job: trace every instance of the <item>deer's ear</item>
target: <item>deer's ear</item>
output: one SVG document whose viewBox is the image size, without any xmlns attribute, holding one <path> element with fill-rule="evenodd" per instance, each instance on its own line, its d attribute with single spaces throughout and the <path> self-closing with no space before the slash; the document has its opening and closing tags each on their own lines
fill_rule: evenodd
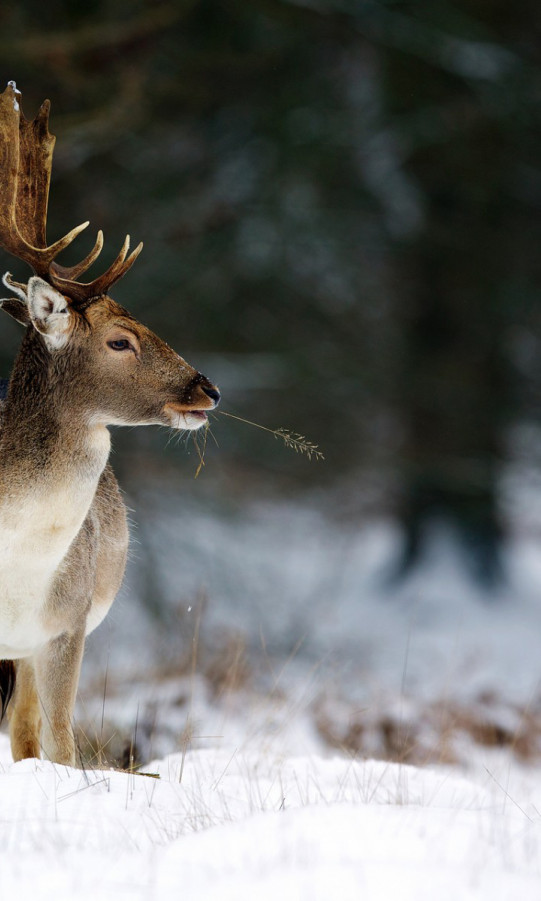
<svg viewBox="0 0 541 901">
<path fill-rule="evenodd" d="M 67 342 L 69 336 L 71 315 L 69 306 L 65 297 L 42 279 L 36 276 L 29 279 L 27 292 L 28 308 L 31 323 L 44 337 L 49 347 L 56 350 L 61 349 Z"/>
<path fill-rule="evenodd" d="M 0 308 L 21 324 L 26 326 L 30 324 L 30 317 L 27 305 L 25 302 L 16 298 L 10 298 L 6 299 L 0 300 Z"/>
</svg>

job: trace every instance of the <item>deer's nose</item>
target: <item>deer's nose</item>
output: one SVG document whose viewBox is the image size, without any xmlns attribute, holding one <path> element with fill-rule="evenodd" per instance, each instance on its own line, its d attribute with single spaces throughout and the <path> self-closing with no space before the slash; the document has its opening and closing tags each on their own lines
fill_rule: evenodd
<svg viewBox="0 0 541 901">
<path fill-rule="evenodd" d="M 205 394 L 213 400 L 216 406 L 219 404 L 221 396 L 219 390 L 213 387 L 209 387 L 201 385 L 201 387 Z"/>
</svg>

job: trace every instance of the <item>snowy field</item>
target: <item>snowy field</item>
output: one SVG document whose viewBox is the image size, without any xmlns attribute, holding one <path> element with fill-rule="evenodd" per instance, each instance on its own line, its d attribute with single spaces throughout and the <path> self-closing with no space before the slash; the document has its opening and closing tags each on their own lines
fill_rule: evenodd
<svg viewBox="0 0 541 901">
<path fill-rule="evenodd" d="M 467 779 L 448 769 L 418 769 L 398 764 L 319 757 L 286 757 L 207 750 L 194 751 L 149 762 L 144 776 L 105 770 L 74 770 L 34 760 L 11 764 L 6 739 L 0 738 L 2 813 L 0 824 L 0 897 L 71 900 L 124 898 L 145 901 L 194 901 L 268 899 L 366 901 L 417 901 L 486 899 L 492 901 L 538 901 L 541 890 L 541 783 L 539 773 L 513 772 L 506 765 Z"/>
<path fill-rule="evenodd" d="M 266 503 L 236 511 L 205 499 L 202 507 L 181 506 L 173 495 L 156 506 L 153 494 L 138 500 L 140 522 L 128 581 L 110 616 L 89 642 L 77 711 L 79 745 L 85 764 L 80 771 L 33 760 L 12 764 L 6 732 L 0 733 L 0 895 L 45 899 L 125 898 L 136 901 L 256 899 L 410 901 L 538 901 L 541 896 L 541 555 L 535 535 L 519 536 L 506 547 L 508 583 L 490 596 L 474 585 L 451 535 L 435 528 L 424 564 L 399 585 L 391 577 L 402 539 L 392 522 L 373 522 L 358 528 L 330 519 L 314 507 Z M 144 602 L 146 577 L 153 566 L 162 609 L 154 613 Z M 137 773 L 109 769 L 106 760 L 142 765 Z"/>
<path fill-rule="evenodd" d="M 391 759 L 407 763 L 468 763 L 471 745 L 511 749 L 524 762 L 541 764 L 541 546 L 536 525 L 511 537 L 505 551 L 506 583 L 486 591 L 472 580 L 466 559 L 451 533 L 442 526 L 434 526 L 423 563 L 399 583 L 393 578 L 403 536 L 391 520 L 336 519 L 327 513 L 334 499 L 319 496 L 309 503 L 227 501 L 197 482 L 198 505 L 185 483 L 182 494 L 161 495 L 151 487 L 134 502 L 140 526 L 134 530 L 133 556 L 126 586 L 102 627 L 89 642 L 83 676 L 85 707 L 79 716 L 90 724 L 106 720 L 132 734 L 137 721 L 143 761 L 184 748 L 181 736 L 188 716 L 193 716 L 197 735 L 222 736 L 227 745 L 254 750 L 249 736 L 267 733 L 296 755 L 333 748 L 354 756 Z M 152 611 L 142 602 L 151 569 L 160 609 Z M 200 740 L 190 747 L 208 747 L 212 742 Z"/>
</svg>

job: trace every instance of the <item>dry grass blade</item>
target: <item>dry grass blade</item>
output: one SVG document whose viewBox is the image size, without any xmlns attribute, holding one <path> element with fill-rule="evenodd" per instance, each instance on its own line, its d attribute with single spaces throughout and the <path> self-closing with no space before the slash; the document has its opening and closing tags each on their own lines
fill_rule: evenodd
<svg viewBox="0 0 541 901">
<path fill-rule="evenodd" d="M 284 428 L 273 429 L 224 411 L 220 411 L 216 414 L 231 418 L 259 429 L 270 433 L 277 439 L 281 439 L 287 447 L 302 455 L 306 456 L 310 460 L 325 460 L 324 454 L 317 445 L 306 439 L 306 437 L 295 432 Z"/>
<path fill-rule="evenodd" d="M 204 427 L 204 431 L 202 448 L 200 448 L 195 432 L 191 434 L 193 434 L 193 439 L 194 443 L 199 459 L 199 463 L 195 474 L 194 479 L 197 479 L 200 473 L 202 468 L 205 464 L 204 458 L 205 454 L 207 439 L 210 425 L 208 421 Z"/>
</svg>

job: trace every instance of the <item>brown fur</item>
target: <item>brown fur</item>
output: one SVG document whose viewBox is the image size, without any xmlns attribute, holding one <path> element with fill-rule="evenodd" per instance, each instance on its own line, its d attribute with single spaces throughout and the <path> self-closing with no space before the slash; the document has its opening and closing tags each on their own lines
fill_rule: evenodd
<svg viewBox="0 0 541 901">
<path fill-rule="evenodd" d="M 108 460 L 110 437 L 106 426 L 157 424 L 180 429 L 198 429 L 219 400 L 218 389 L 105 293 L 131 266 L 142 248 L 141 244 L 128 256 L 129 238 L 116 259 L 97 279 L 84 283 L 77 280 L 100 254 L 103 238 L 100 231 L 93 250 L 77 264 L 63 268 L 55 258 L 85 226 L 78 226 L 52 246 L 46 246 L 46 220 L 54 138 L 48 131 L 49 104 L 47 100 L 32 123 L 21 114 L 20 93 L 12 81 L 0 96 L 0 246 L 29 265 L 36 274 L 25 285 L 4 274 L 3 283 L 15 295 L 0 302 L 4 310 L 27 328 L 1 410 L 0 445 L 0 659 L 0 708 L 8 711 L 14 760 L 41 754 L 66 765 L 75 763 L 72 717 L 86 634 L 98 625 L 112 603 L 123 578 L 128 544 L 126 511 Z"/>
<path fill-rule="evenodd" d="M 183 411 L 211 410 L 219 396 L 216 389 L 149 330 L 106 296 L 82 314 L 68 307 L 69 325 L 64 346 L 51 345 L 50 315 L 28 326 L 13 370 L 2 411 L 0 435 L 0 523 L 17 538 L 20 529 L 34 528 L 43 516 L 43 532 L 37 530 L 45 550 L 64 533 L 64 506 L 72 504 L 77 515 L 80 508 L 73 498 L 83 488 L 80 511 L 81 523 L 68 543 L 52 580 L 43 582 L 43 597 L 28 628 L 30 650 L 10 655 L 16 659 L 17 681 L 8 711 L 13 759 L 43 754 L 61 763 L 75 763 L 72 717 L 85 637 L 106 614 L 122 582 L 128 546 L 126 511 L 112 470 L 107 461 L 109 442 L 106 424 L 168 424 Z M 9 555 L 0 570 L 0 592 L 7 577 L 7 600 L 0 594 L 0 625 L 3 607 L 18 581 L 17 572 L 10 573 L 9 566 L 16 565 L 24 572 L 26 560 L 18 558 L 11 564 Z M 3 621 L 16 621 L 26 601 L 23 596 Z M 111 342 L 130 339 L 131 350 L 112 350 Z M 32 559 L 40 559 L 41 549 L 32 532 Z M 2 670 L 8 687 L 13 665 L 3 664 Z M 34 624 L 47 639 L 36 644 Z M 41 289 L 40 279 L 29 282 L 29 291 Z M 8 640 L 0 628 L 0 647 Z M 9 700 L 4 688 L 3 705 Z M 59 513 L 50 512 L 56 502 Z"/>
</svg>

